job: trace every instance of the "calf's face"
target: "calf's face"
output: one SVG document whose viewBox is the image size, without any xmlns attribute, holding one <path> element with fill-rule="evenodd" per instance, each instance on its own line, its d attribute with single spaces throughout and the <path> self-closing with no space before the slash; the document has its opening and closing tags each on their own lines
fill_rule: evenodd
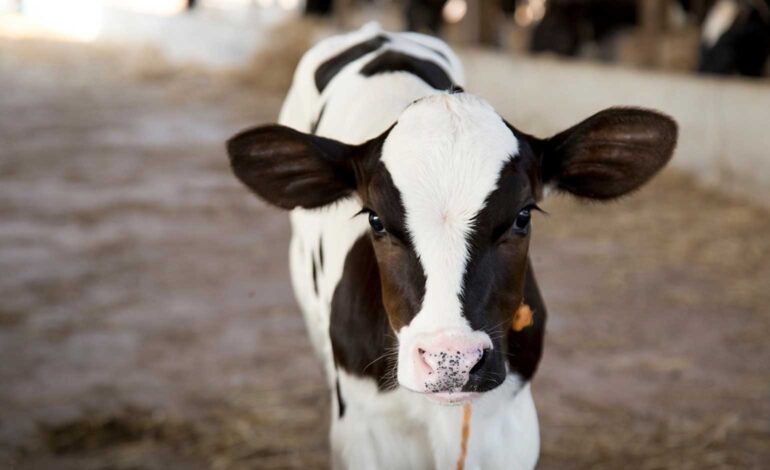
<svg viewBox="0 0 770 470">
<path fill-rule="evenodd" d="M 415 102 L 402 113 L 396 124 L 379 136 L 360 145 L 350 145 L 273 125 L 247 130 L 227 142 L 234 174 L 264 200 L 286 209 L 320 207 L 346 197 L 357 197 L 362 207 L 359 216 L 368 217 L 381 285 L 382 301 L 390 326 L 398 341 L 397 377 L 400 385 L 443 402 L 461 402 L 499 386 L 508 374 L 505 342 L 516 311 L 522 302 L 532 213 L 546 188 L 563 190 L 584 198 L 611 199 L 640 187 L 670 159 L 676 140 L 676 125 L 671 119 L 650 111 L 622 108 L 606 110 L 549 139 L 537 139 L 512 128 L 485 102 L 470 95 L 441 93 Z"/>
</svg>

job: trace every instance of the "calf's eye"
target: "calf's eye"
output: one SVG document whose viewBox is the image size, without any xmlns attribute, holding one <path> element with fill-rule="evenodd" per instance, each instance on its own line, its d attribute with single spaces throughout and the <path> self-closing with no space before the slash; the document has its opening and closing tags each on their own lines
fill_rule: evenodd
<svg viewBox="0 0 770 470">
<path fill-rule="evenodd" d="M 531 212 L 530 208 L 525 208 L 520 211 L 517 216 L 513 224 L 512 229 L 513 232 L 518 235 L 525 235 L 528 233 L 531 217 Z"/>
<path fill-rule="evenodd" d="M 373 212 L 369 212 L 369 222 L 372 229 L 376 234 L 381 235 L 386 233 L 386 229 L 385 229 L 384 225 L 377 214 Z"/>
</svg>

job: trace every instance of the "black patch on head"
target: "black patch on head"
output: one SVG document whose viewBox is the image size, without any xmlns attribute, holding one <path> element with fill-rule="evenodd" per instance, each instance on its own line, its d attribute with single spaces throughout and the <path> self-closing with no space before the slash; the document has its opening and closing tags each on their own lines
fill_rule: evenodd
<svg viewBox="0 0 770 470">
<path fill-rule="evenodd" d="M 369 53 L 376 51 L 383 45 L 390 41 L 386 36 L 378 35 L 366 41 L 353 46 L 347 49 L 322 63 L 316 71 L 314 77 L 317 90 L 321 93 L 331 81 L 345 66 Z"/>
<path fill-rule="evenodd" d="M 341 391 L 338 377 L 336 380 L 336 394 L 338 405 L 338 415 L 339 419 L 343 418 L 345 413 L 346 406 L 344 401 L 341 395 Z"/>
<path fill-rule="evenodd" d="M 389 317 L 391 326 L 397 331 L 402 327 L 408 324 L 420 309 L 425 293 L 426 277 L 412 242 L 411 237 L 407 230 L 405 217 L 406 213 L 400 192 L 394 184 L 390 173 L 380 161 L 374 170 L 366 188 L 359 192 L 365 205 L 378 214 L 387 231 L 387 235 L 381 236 L 373 235 L 374 246 L 379 261 L 383 300 L 384 305 Z"/>
<path fill-rule="evenodd" d="M 366 182 L 366 187 L 360 191 L 363 200 L 369 209 L 374 210 L 384 222 L 389 233 L 396 236 L 403 243 L 410 244 L 410 238 L 406 232 L 405 209 L 400 192 L 393 182 L 391 174 L 382 162 L 377 162 L 369 178 Z"/>
<path fill-rule="evenodd" d="M 450 89 L 448 90 L 450 94 L 453 94 L 464 93 L 465 90 L 461 87 L 457 85 L 452 85 Z"/>
<path fill-rule="evenodd" d="M 398 51 L 388 50 L 378 56 L 365 65 L 360 72 L 364 76 L 369 77 L 379 74 L 397 72 L 406 72 L 416 76 L 435 89 L 440 90 L 450 90 L 454 85 L 446 71 L 434 62 L 409 55 Z"/>
<path fill-rule="evenodd" d="M 503 166 L 496 189 L 488 196 L 485 205 L 476 218 L 474 230 L 469 240 L 469 261 L 464 275 L 461 301 L 464 315 L 473 329 L 487 332 L 494 341 L 494 345 L 463 389 L 467 391 L 488 391 L 501 384 L 505 378 L 505 360 L 511 370 L 527 381 L 534 374 L 541 355 L 545 314 L 545 310 L 527 260 L 528 244 L 526 239 L 510 232 L 510 227 L 521 209 L 534 200 L 532 174 L 538 162 L 530 150 L 521 146 L 519 155 Z M 523 300 L 534 310 L 534 324 L 517 333 L 511 330 L 514 313 Z"/>
<path fill-rule="evenodd" d="M 332 300 L 330 334 L 336 365 L 351 374 L 374 379 L 380 390 L 391 390 L 396 384 L 394 378 L 396 363 L 394 355 L 388 353 L 398 344 L 393 330 L 409 323 L 420 308 L 425 292 L 426 278 L 405 227 L 405 213 L 400 194 L 383 164 L 372 157 L 367 178 L 360 180 L 359 193 L 365 206 L 379 215 L 385 225 L 387 233 L 383 235 L 365 234 L 356 241 L 346 257 L 342 277 L 335 290 Z"/>
<path fill-rule="evenodd" d="M 343 275 L 335 290 L 332 300 L 330 324 L 330 335 L 335 362 L 337 366 L 352 374 L 375 379 L 380 390 L 392 389 L 395 383 L 388 383 L 389 373 L 394 373 L 395 358 L 385 353 L 396 345 L 383 304 L 379 271 L 371 239 L 368 234 L 360 237 L 354 244 L 348 253 L 344 265 Z"/>
<path fill-rule="evenodd" d="M 528 305 L 532 312 L 532 325 L 517 332 L 512 329 L 509 330 L 507 343 L 509 364 L 511 371 L 515 372 L 525 381 L 531 380 L 537 370 L 542 354 L 547 313 L 546 308 L 536 281 L 534 272 L 530 260 L 527 264 L 527 271 L 524 284 L 524 303 Z"/>
</svg>

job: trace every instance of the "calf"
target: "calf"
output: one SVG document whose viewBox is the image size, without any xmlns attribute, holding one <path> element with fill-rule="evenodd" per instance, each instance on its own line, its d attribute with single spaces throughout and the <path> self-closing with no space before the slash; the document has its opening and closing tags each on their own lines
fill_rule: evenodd
<svg viewBox="0 0 770 470">
<path fill-rule="evenodd" d="M 369 469 L 454 468 L 461 451 L 462 407 L 448 405 L 473 404 L 465 468 L 533 468 L 539 452 L 538 423 L 529 385 L 540 361 L 546 313 L 528 257 L 532 213 L 548 190 L 561 190 L 586 199 L 611 199 L 639 188 L 670 159 L 678 132 L 672 119 L 651 111 L 625 108 L 607 109 L 548 139 L 535 138 L 510 125 L 485 101 L 462 90 L 463 73 L 456 55 L 438 39 L 413 33 L 387 33 L 371 24 L 354 33 L 328 38 L 304 54 L 277 124 L 257 127 L 234 136 L 227 144 L 234 175 L 265 201 L 290 211 L 293 233 L 289 255 L 293 285 L 314 347 L 323 362 L 332 394 L 332 460 L 336 468 Z M 514 321 L 514 314 L 524 302 L 534 312 L 530 322 Z"/>
</svg>

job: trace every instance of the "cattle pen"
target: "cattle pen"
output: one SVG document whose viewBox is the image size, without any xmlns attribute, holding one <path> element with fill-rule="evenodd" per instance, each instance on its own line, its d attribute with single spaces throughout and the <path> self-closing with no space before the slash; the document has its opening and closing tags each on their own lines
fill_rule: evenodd
<svg viewBox="0 0 770 470">
<path fill-rule="evenodd" d="M 185 19 L 163 33 L 186 46 L 129 42 L 131 35 L 153 35 L 155 19 L 143 24 L 131 12 L 106 41 L 67 41 L 3 17 L 0 39 L 0 379 L 0 468 L 124 469 L 183 468 L 328 468 L 329 393 L 290 288 L 287 260 L 290 227 L 286 215 L 249 196 L 231 176 L 223 143 L 235 130 L 276 119 L 298 57 L 324 29 L 317 21 L 272 19 L 261 34 L 232 35 L 227 26 L 247 20 L 208 17 L 207 39 L 216 45 L 197 54 L 196 19 Z M 611 104 L 660 107 L 679 120 L 682 139 L 671 166 L 639 193 L 605 204 L 586 204 L 556 194 L 542 204 L 546 214 L 535 214 L 531 256 L 549 311 L 544 357 L 534 382 L 543 446 L 538 468 L 630 468 L 651 469 L 762 468 L 770 459 L 770 347 L 770 154 L 765 128 L 770 121 L 769 82 L 693 77 L 670 71 L 647 71 L 462 47 L 470 90 L 487 98 L 514 124 L 528 121 L 542 135 Z M 292 40 L 264 42 L 269 36 Z"/>
</svg>

